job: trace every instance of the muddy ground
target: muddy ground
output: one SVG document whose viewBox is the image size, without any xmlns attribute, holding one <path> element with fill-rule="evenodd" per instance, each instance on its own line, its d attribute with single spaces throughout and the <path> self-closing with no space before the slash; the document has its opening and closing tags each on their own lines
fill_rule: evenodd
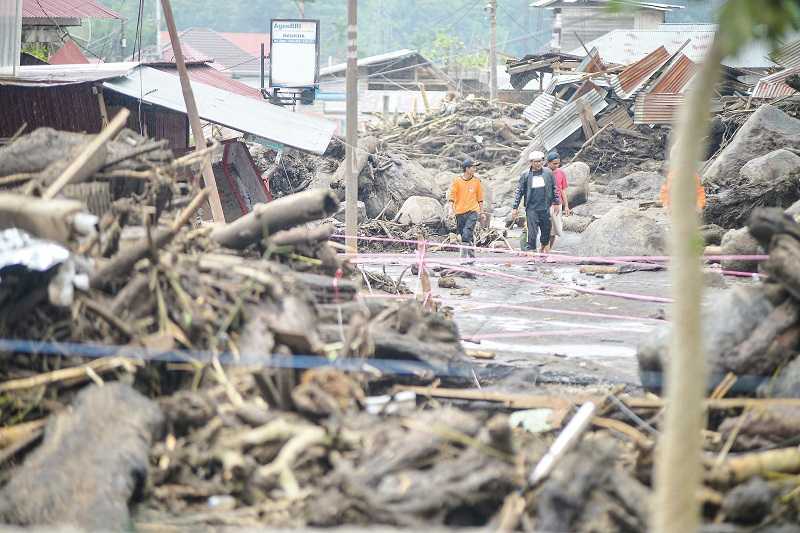
<svg viewBox="0 0 800 533">
<path fill-rule="evenodd" d="M 632 392 L 640 388 L 636 358 L 636 348 L 641 339 L 661 325 L 669 312 L 669 304 L 631 300 L 539 285 L 534 282 L 519 281 L 479 275 L 476 279 L 457 278 L 458 285 L 472 290 L 469 296 L 450 295 L 453 290 L 438 287 L 436 278 L 432 279 L 433 293 L 452 309 L 468 354 L 476 351 L 494 353 L 493 359 L 473 358 L 481 385 L 508 390 L 538 384 L 609 387 L 622 384 Z M 599 275 L 581 274 L 578 265 L 537 261 L 481 264 L 480 259 L 472 268 L 490 273 L 501 272 L 565 285 L 670 298 L 670 280 L 668 270 Z M 726 277 L 722 284 L 718 280 L 704 291 L 704 302 L 707 306 L 717 296 L 735 285 L 753 283 L 748 279 Z M 556 244 L 556 252 L 579 255 L 579 234 L 567 232 Z M 574 316 L 558 314 L 558 310 L 625 316 L 631 319 Z M 386 272 L 396 280 L 405 268 L 402 264 L 383 267 L 369 266 L 365 268 Z M 415 293 L 419 293 L 419 278 L 406 273 L 402 279 Z M 432 262 L 442 258 L 454 258 L 458 254 L 447 252 L 432 252 L 428 257 Z M 491 306 L 497 304 L 540 308 L 544 311 L 513 309 Z M 510 234 L 509 242 L 517 244 L 518 230 Z M 478 258 L 496 258 L 499 254 L 479 254 Z"/>
</svg>

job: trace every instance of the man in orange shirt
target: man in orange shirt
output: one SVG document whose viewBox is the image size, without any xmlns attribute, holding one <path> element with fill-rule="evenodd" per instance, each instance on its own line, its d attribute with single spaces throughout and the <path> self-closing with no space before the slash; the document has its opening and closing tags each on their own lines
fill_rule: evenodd
<svg viewBox="0 0 800 533">
<path fill-rule="evenodd" d="M 483 212 L 483 192 L 480 181 L 475 174 L 475 169 L 478 163 L 470 159 L 466 159 L 462 164 L 463 172 L 462 176 L 454 179 L 451 186 L 448 202 L 448 210 L 455 213 L 457 225 L 457 231 L 464 245 L 472 246 L 474 229 L 479 219 L 483 220 L 485 216 Z M 461 257 L 474 257 L 474 249 L 461 249 Z"/>
</svg>

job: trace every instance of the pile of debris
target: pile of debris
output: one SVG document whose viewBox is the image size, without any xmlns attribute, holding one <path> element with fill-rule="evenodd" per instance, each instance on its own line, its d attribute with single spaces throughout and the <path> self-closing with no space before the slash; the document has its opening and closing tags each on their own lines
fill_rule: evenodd
<svg viewBox="0 0 800 533">
<path fill-rule="evenodd" d="M 462 161 L 467 158 L 497 165 L 505 165 L 515 162 L 523 148 L 528 145 L 531 139 L 526 132 L 527 126 L 522 117 L 523 105 L 497 102 L 493 103 L 485 99 L 470 95 L 464 98 L 445 100 L 440 110 L 422 116 L 408 115 L 396 122 L 385 120 L 371 126 L 370 132 L 380 140 L 382 150 L 390 154 L 414 157 L 425 167 L 443 170 L 448 169 L 458 170 Z"/>
</svg>

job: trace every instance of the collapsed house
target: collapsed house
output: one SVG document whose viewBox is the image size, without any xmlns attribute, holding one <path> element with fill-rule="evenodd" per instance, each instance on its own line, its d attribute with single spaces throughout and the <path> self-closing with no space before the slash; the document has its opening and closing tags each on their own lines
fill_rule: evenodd
<svg viewBox="0 0 800 533">
<path fill-rule="evenodd" d="M 536 79 L 543 91 L 525 110 L 523 115 L 530 123 L 530 132 L 536 136 L 546 150 L 561 148 L 567 153 L 577 151 L 606 128 L 613 128 L 616 133 L 635 135 L 648 134 L 654 126 L 672 126 L 694 77 L 713 40 L 717 27 L 713 25 L 662 24 L 656 29 L 613 30 L 567 53 L 555 52 L 528 55 L 522 58 L 508 61 L 506 69 L 515 88 L 521 89 Z M 787 43 L 771 59 L 764 45 L 754 44 L 736 56 L 723 60 L 723 75 L 718 87 L 718 108 L 743 99 L 769 99 L 793 94 L 794 89 L 785 82 L 798 72 L 800 41 Z"/>
</svg>

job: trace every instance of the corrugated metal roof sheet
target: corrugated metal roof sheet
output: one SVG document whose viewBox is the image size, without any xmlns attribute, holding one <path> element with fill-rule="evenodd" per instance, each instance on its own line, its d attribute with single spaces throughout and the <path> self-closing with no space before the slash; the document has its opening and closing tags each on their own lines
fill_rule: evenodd
<svg viewBox="0 0 800 533">
<path fill-rule="evenodd" d="M 236 80 L 206 64 L 197 64 L 195 65 L 187 65 L 187 71 L 189 76 L 192 81 L 202 83 L 237 94 L 262 101 L 264 100 L 259 89 L 254 88 Z M 153 65 L 157 70 L 168 73 L 174 76 L 178 76 L 175 64 L 167 65 Z"/>
<path fill-rule="evenodd" d="M 608 106 L 605 99 L 606 91 L 592 91 L 592 92 L 566 105 L 534 130 L 536 135 L 542 142 L 546 150 L 550 150 L 556 147 L 569 136 L 580 128 L 582 124 L 578 107 L 578 102 L 583 102 L 590 106 L 593 114 L 596 115 Z"/>
<path fill-rule="evenodd" d="M 781 65 L 788 68 L 798 66 L 800 66 L 800 39 L 780 46 L 772 58 Z"/>
<path fill-rule="evenodd" d="M 78 83 L 99 81 L 126 75 L 140 64 L 134 62 L 122 62 L 118 63 L 98 63 L 77 65 L 73 64 L 65 65 L 37 65 L 20 67 L 17 77 L 0 77 L 0 85 L 46 85 Z"/>
<path fill-rule="evenodd" d="M 553 115 L 557 111 L 565 106 L 567 102 L 549 94 L 543 93 L 536 97 L 532 103 L 526 107 L 523 113 L 523 117 L 530 121 L 534 126 L 539 125 Z"/>
<path fill-rule="evenodd" d="M 603 62 L 596 47 L 590 49 L 588 53 L 579 64 L 575 70 L 579 72 L 599 72 L 605 69 Z"/>
<path fill-rule="evenodd" d="M 643 58 L 627 67 L 616 76 L 612 78 L 612 84 L 617 95 L 624 99 L 628 99 L 635 95 L 653 75 L 657 71 L 670 59 L 670 55 L 664 46 L 660 46 Z"/>
<path fill-rule="evenodd" d="M 763 78 L 759 80 L 754 89 L 753 94 L 753 98 L 765 98 L 769 99 L 792 95 L 796 92 L 795 90 L 784 83 L 787 78 L 794 74 L 800 74 L 800 65 L 792 68 L 786 69 Z"/>
<path fill-rule="evenodd" d="M 410 49 L 402 49 L 395 51 L 359 59 L 358 58 L 357 64 L 359 67 L 377 64 L 388 61 L 397 60 L 412 56 L 420 53 L 416 50 Z M 320 76 L 324 76 L 333 75 L 345 71 L 347 64 L 345 63 L 340 63 L 328 67 L 320 68 Z"/>
<path fill-rule="evenodd" d="M 293 112 L 266 102 L 257 102 L 253 99 L 202 83 L 193 82 L 192 86 L 200 117 L 205 120 L 303 150 L 321 154 L 326 150 L 335 128 L 333 122 Z M 140 67 L 125 77 L 105 82 L 104 88 L 159 106 L 186 113 L 179 78 L 149 67 Z"/>
<path fill-rule="evenodd" d="M 651 93 L 682 93 L 696 72 L 697 68 L 697 64 L 692 61 L 684 54 L 680 53 L 657 80 L 648 92 Z"/>
<path fill-rule="evenodd" d="M 604 112 L 603 116 L 598 119 L 598 124 L 600 127 L 604 127 L 608 124 L 613 124 L 616 128 L 630 129 L 634 124 L 634 123 L 628 111 L 625 106 L 618 106 L 613 110 Z"/>
<path fill-rule="evenodd" d="M 634 108 L 634 124 L 671 124 L 675 116 L 677 111 L 684 101 L 685 95 L 681 94 L 643 94 L 636 97 Z"/>
<path fill-rule="evenodd" d="M 85 18 L 118 19 L 122 18 L 118 13 L 92 0 L 23 0 L 23 19 L 28 18 L 48 19 L 49 18 Z"/>
</svg>

